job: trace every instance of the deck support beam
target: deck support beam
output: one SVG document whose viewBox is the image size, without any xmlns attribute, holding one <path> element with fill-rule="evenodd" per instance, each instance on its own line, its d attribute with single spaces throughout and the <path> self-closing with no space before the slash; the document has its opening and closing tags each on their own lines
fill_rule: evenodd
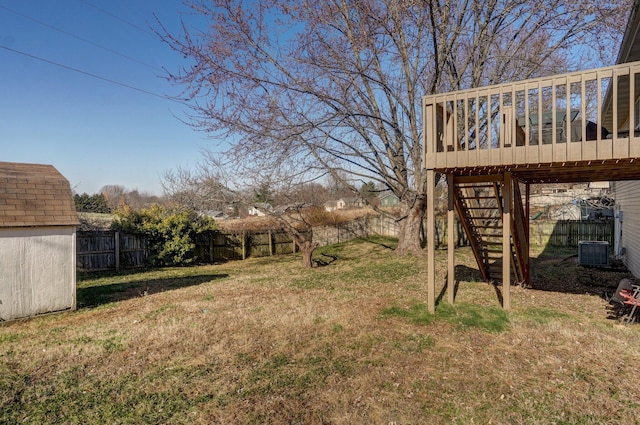
<svg viewBox="0 0 640 425">
<path fill-rule="evenodd" d="M 427 270 L 427 301 L 428 311 L 431 313 L 435 313 L 435 205 L 435 171 L 432 169 L 426 169 L 427 185 L 427 243 L 427 261 L 428 265 Z"/>
<path fill-rule="evenodd" d="M 525 263 L 526 267 L 524 272 L 525 282 L 527 286 L 531 286 L 530 275 L 530 197 L 531 191 L 529 182 L 527 182 L 525 192 L 525 214 L 526 218 L 525 229 L 527 248 L 527 254 Z"/>
<path fill-rule="evenodd" d="M 448 216 L 447 231 L 447 237 L 448 241 L 447 246 L 448 263 L 447 296 L 447 300 L 450 304 L 454 304 L 455 292 L 455 258 L 454 254 L 455 246 L 454 232 L 455 224 L 454 195 L 454 178 L 452 174 L 447 174 L 448 197 L 447 218 Z"/>
<path fill-rule="evenodd" d="M 510 295 L 511 273 L 510 267 L 512 254 L 511 247 L 511 211 L 513 202 L 512 198 L 513 194 L 512 181 L 511 173 L 505 171 L 503 185 L 503 210 L 502 219 L 503 231 L 502 264 L 502 302 L 504 310 L 510 310 Z"/>
</svg>

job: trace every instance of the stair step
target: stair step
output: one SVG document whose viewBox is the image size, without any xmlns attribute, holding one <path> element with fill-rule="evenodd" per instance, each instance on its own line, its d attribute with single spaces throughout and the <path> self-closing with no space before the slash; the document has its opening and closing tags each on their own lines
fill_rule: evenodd
<svg viewBox="0 0 640 425">
<path fill-rule="evenodd" d="M 495 196 L 466 196 L 460 195 L 459 198 L 463 200 L 478 200 L 482 199 L 489 200 L 496 200 L 497 197 Z"/>
<path fill-rule="evenodd" d="M 493 211 L 497 211 L 498 209 L 499 208 L 487 206 L 480 206 L 474 207 L 466 206 L 465 208 L 468 210 L 482 210 Z"/>
<path fill-rule="evenodd" d="M 493 188 L 494 186 L 493 184 L 489 183 L 472 183 L 468 184 L 462 183 L 457 183 L 456 186 L 458 188 L 470 189 L 485 188 Z"/>
</svg>

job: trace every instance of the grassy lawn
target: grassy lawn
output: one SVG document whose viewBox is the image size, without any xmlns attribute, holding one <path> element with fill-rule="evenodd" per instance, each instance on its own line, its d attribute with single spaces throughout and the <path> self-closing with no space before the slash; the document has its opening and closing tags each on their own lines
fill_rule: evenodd
<svg viewBox="0 0 640 425">
<path fill-rule="evenodd" d="M 78 311 L 0 324 L 0 423 L 131 424 L 559 424 L 638 424 L 640 397 L 637 367 L 640 363 L 640 325 L 622 325 L 606 317 L 606 304 L 598 295 L 607 286 L 615 286 L 624 273 L 578 268 L 570 250 L 537 250 L 533 260 L 533 289 L 512 288 L 512 312 L 501 311 L 495 287 L 481 282 L 469 248 L 457 251 L 459 284 L 454 306 L 441 302 L 435 316 L 426 312 L 426 259 L 394 256 L 392 240 L 379 238 L 334 245 L 316 251 L 319 268 L 303 269 L 298 255 L 251 259 L 219 265 L 78 276 Z M 438 280 L 443 283 L 447 251 L 437 252 Z"/>
</svg>

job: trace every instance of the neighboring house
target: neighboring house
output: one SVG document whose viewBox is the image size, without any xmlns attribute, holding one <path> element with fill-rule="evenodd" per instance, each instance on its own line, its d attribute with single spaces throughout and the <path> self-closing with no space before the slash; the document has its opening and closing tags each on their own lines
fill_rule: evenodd
<svg viewBox="0 0 640 425">
<path fill-rule="evenodd" d="M 336 208 L 339 210 L 355 208 L 365 208 L 366 202 L 361 198 L 340 198 L 336 203 Z"/>
<path fill-rule="evenodd" d="M 261 217 L 266 215 L 265 213 L 256 207 L 255 206 L 251 206 L 248 210 L 248 215 L 251 216 L 256 216 Z"/>
<path fill-rule="evenodd" d="M 52 165 L 44 165 L 0 162 L 0 320 L 11 320 L 51 312 L 76 309 L 76 227 L 79 223 L 69 183 Z"/>
<path fill-rule="evenodd" d="M 615 208 L 615 241 L 612 252 L 616 257 L 621 258 L 629 269 L 636 277 L 640 277 L 640 181 L 636 180 L 629 181 L 615 181 L 612 185 L 616 203 Z M 636 2 L 628 23 L 618 56 L 616 64 L 621 64 L 640 60 L 640 35 L 637 31 L 640 27 L 640 15 Z M 639 96 L 636 81 L 636 88 L 634 96 L 634 126 L 637 130 L 640 122 Z M 629 119 L 618 121 L 618 128 L 629 129 Z M 607 93 L 604 104 L 612 107 L 611 93 Z M 605 115 L 611 111 L 604 111 Z"/>
<path fill-rule="evenodd" d="M 226 220 L 230 217 L 227 214 L 221 211 L 207 210 L 205 210 L 200 212 L 201 215 L 207 217 L 213 218 L 215 220 Z"/>
<path fill-rule="evenodd" d="M 256 216 L 261 217 L 266 216 L 266 214 L 271 212 L 273 211 L 273 207 L 268 203 L 256 203 L 255 205 L 251 206 L 248 210 L 248 214 L 251 216 Z"/>
<path fill-rule="evenodd" d="M 323 204 L 326 211 L 331 212 L 335 211 L 338 209 L 337 205 L 337 201 L 328 201 Z"/>
<path fill-rule="evenodd" d="M 400 201 L 398 197 L 395 194 L 391 193 L 387 193 L 383 194 L 379 197 L 380 201 L 380 206 L 383 207 L 391 207 L 398 206 Z"/>
</svg>

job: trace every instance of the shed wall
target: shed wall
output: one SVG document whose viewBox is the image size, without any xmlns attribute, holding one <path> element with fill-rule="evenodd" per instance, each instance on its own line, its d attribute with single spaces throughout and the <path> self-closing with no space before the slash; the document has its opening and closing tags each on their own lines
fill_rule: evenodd
<svg viewBox="0 0 640 425">
<path fill-rule="evenodd" d="M 62 310 L 75 309 L 76 299 L 76 256 L 75 227 L 48 227 L 44 228 L 0 228 L 0 302 L 0 320 L 9 320 Z"/>
<path fill-rule="evenodd" d="M 615 191 L 616 203 L 623 216 L 621 226 L 620 247 L 625 249 L 624 262 L 629 269 L 636 277 L 640 277 L 640 181 L 621 181 L 615 183 Z"/>
</svg>

